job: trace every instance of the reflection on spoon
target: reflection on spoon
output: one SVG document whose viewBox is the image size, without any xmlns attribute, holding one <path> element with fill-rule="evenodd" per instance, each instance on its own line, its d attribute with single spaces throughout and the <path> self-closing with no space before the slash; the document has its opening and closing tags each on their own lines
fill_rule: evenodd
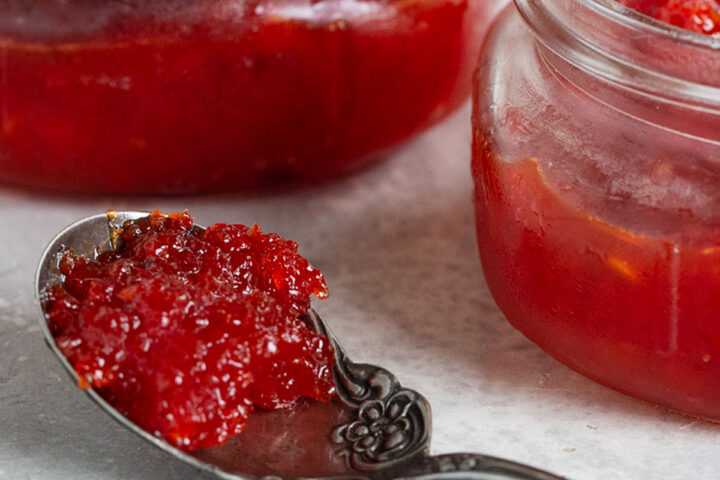
<svg viewBox="0 0 720 480">
<path fill-rule="evenodd" d="M 478 454 L 428 455 L 430 436 L 430 408 L 424 397 L 415 391 L 403 388 L 391 373 L 377 366 L 353 363 L 327 326 L 314 311 L 309 311 L 307 319 L 312 328 L 327 336 L 335 348 L 337 362 L 333 373 L 339 396 L 331 403 L 302 400 L 289 410 L 259 411 L 253 414 L 250 425 L 243 433 L 234 436 L 224 445 L 184 452 L 143 430 L 118 412 L 92 389 L 85 391 L 101 408 L 124 426 L 153 444 L 183 461 L 227 479 L 328 479 L 379 480 L 401 478 L 488 480 L 492 479 L 541 480 L 562 480 L 558 476 L 510 461 Z M 46 322 L 41 295 L 45 288 L 62 280 L 57 264 L 64 248 L 70 248 L 77 254 L 92 258 L 98 251 L 116 248 L 114 233 L 127 221 L 147 216 L 148 212 L 113 212 L 89 217 L 69 226 L 54 238 L 43 254 L 36 276 L 35 293 L 40 310 L 40 321 L 47 343 L 77 383 L 76 373 L 55 343 Z"/>
</svg>

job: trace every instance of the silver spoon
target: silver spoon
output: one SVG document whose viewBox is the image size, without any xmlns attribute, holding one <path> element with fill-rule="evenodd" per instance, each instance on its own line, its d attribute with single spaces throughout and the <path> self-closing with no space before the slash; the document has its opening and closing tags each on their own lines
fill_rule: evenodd
<svg viewBox="0 0 720 480">
<path fill-rule="evenodd" d="M 336 365 L 333 372 L 338 394 L 336 400 L 329 403 L 302 401 L 290 409 L 269 412 L 261 411 L 253 413 L 249 427 L 243 433 L 233 436 L 225 445 L 184 452 L 143 430 L 122 415 L 91 388 L 85 391 L 102 409 L 121 424 L 152 444 L 185 462 L 225 479 L 242 480 L 318 479 L 331 480 L 379 480 L 419 478 L 427 480 L 452 479 L 485 480 L 559 480 L 563 478 L 525 465 L 481 454 L 461 453 L 432 456 L 428 454 L 430 438 L 430 406 L 424 397 L 416 391 L 404 388 L 390 372 L 377 366 L 352 362 L 328 327 L 314 311 L 310 311 L 307 320 L 312 327 L 329 338 L 336 351 Z M 147 216 L 147 212 L 124 211 L 97 215 L 78 221 L 58 234 L 43 253 L 36 275 L 35 293 L 40 312 L 40 324 L 47 343 L 74 380 L 78 380 L 75 371 L 56 345 L 45 320 L 41 293 L 48 286 L 61 281 L 58 262 L 63 248 L 70 248 L 76 253 L 91 258 L 99 251 L 117 248 L 114 234 L 126 220 L 135 220 Z"/>
</svg>

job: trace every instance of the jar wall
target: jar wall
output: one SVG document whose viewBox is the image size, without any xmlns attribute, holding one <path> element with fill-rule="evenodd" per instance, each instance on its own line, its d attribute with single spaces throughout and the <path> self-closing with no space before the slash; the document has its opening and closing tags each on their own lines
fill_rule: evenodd
<svg viewBox="0 0 720 480">
<path fill-rule="evenodd" d="M 581 373 L 625 393 L 695 415 L 720 420 L 720 327 L 716 312 L 720 311 L 720 176 L 720 144 L 714 139 L 692 134 L 716 129 L 719 115 L 652 101 L 646 96 L 607 84 L 555 57 L 550 50 L 536 42 L 514 7 L 508 7 L 495 25 L 482 53 L 475 83 L 473 118 L 473 170 L 479 251 L 491 293 L 509 321 L 548 353 Z"/>
<path fill-rule="evenodd" d="M 15 7 L 22 2 L 6 1 L 2 8 L 25 20 L 23 30 L 0 21 L 0 127 L 0 177 L 2 181 L 54 189 L 106 192 L 159 192 L 173 193 L 251 188 L 318 181 L 350 171 L 381 158 L 383 152 L 447 115 L 463 102 L 469 92 L 471 71 L 492 7 L 504 0 L 445 0 L 381 2 L 357 2 L 352 0 L 244 2 L 255 9 L 250 13 L 229 9 L 231 3 L 213 0 L 192 3 L 193 8 L 183 15 L 176 13 L 187 1 L 163 0 L 155 4 L 183 4 L 158 12 L 146 7 L 112 1 L 113 9 L 131 9 L 113 14 L 97 25 L 81 22 L 84 9 L 103 9 L 92 2 L 70 2 L 78 17 L 76 25 L 59 11 L 40 15 Z M 96 19 L 101 12 L 92 12 L 85 16 Z"/>
</svg>

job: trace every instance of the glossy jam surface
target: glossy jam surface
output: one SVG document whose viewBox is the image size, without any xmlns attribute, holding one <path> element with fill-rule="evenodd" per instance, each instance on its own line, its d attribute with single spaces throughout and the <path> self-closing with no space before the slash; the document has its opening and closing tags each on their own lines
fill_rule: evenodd
<svg viewBox="0 0 720 480">
<path fill-rule="evenodd" d="M 335 392 L 330 368 L 334 363 L 333 351 L 326 338 L 310 330 L 301 318 L 310 307 L 310 294 L 324 298 L 328 293 L 322 274 L 297 253 L 297 245 L 274 234 L 264 235 L 258 226 L 217 224 L 199 233 L 188 213 L 165 216 L 156 211 L 147 219 L 125 225 L 121 235 L 125 245 L 116 252 L 103 252 L 93 261 L 65 252 L 59 265 L 65 281 L 47 291 L 47 321 L 58 346 L 76 370 L 82 387 L 93 386 L 99 394 L 137 425 L 181 449 L 188 450 L 222 444 L 232 435 L 246 428 L 252 408 L 276 409 L 287 407 L 302 395 L 328 402 Z"/>
<path fill-rule="evenodd" d="M 195 192 L 264 187 L 318 181 L 356 169 L 378 159 L 383 152 L 448 114 L 467 97 L 475 56 L 491 13 L 502 0 L 160 0 L 149 2 L 30 1 L 0 0 L 0 167 L 0 180 L 46 188 L 103 192 Z M 108 174 L 107 165 L 124 165 Z"/>
<path fill-rule="evenodd" d="M 715 0 L 618 0 L 623 4 L 639 12 L 677 27 L 709 35 L 720 36 L 720 4 Z"/>
</svg>

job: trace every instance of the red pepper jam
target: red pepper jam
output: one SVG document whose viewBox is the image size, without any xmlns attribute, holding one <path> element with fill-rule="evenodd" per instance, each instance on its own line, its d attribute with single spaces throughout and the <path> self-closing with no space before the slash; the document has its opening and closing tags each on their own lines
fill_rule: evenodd
<svg viewBox="0 0 720 480">
<path fill-rule="evenodd" d="M 525 335 L 563 363 L 593 379 L 621 391 L 693 415 L 720 421 L 720 246 L 720 216 L 710 206 L 720 203 L 719 172 L 693 167 L 695 159 L 688 159 L 689 168 L 679 163 L 653 163 L 646 180 L 641 180 L 636 156 L 605 158 L 591 168 L 571 155 L 530 158 L 510 163 L 497 156 L 483 139 L 476 137 L 474 152 L 474 170 L 478 242 L 485 276 L 494 298 L 508 320 Z M 624 184 L 601 168 L 605 164 L 630 177 Z"/>
<path fill-rule="evenodd" d="M 323 180 L 363 166 L 381 158 L 381 153 L 449 114 L 467 98 L 474 60 L 491 13 L 501 0 L 134 0 L 123 1 L 51 0 L 0 0 L 0 180 L 46 188 L 103 192 L 163 192 L 170 193 L 246 189 Z M 109 176 L 107 165 L 123 165 Z"/>
<path fill-rule="evenodd" d="M 618 0 L 623 4 L 641 13 L 675 26 L 700 33 L 711 35 L 720 35 L 720 4 L 715 0 Z"/>
<path fill-rule="evenodd" d="M 180 449 L 189 450 L 221 444 L 231 435 L 245 430 L 252 408 L 276 409 L 290 406 L 301 395 L 328 402 L 335 392 L 331 372 L 335 357 L 327 338 L 309 329 L 301 318 L 310 308 L 310 294 L 325 298 L 328 292 L 322 274 L 297 253 L 297 244 L 273 234 L 263 234 L 258 226 L 216 224 L 200 232 L 187 212 L 166 216 L 156 211 L 149 218 L 126 224 L 120 235 L 125 245 L 116 252 L 103 252 L 93 261 L 65 252 L 60 264 L 65 282 L 48 290 L 48 322 L 57 344 L 78 373 L 81 387 L 93 386 L 101 396 L 136 424 Z"/>
</svg>

